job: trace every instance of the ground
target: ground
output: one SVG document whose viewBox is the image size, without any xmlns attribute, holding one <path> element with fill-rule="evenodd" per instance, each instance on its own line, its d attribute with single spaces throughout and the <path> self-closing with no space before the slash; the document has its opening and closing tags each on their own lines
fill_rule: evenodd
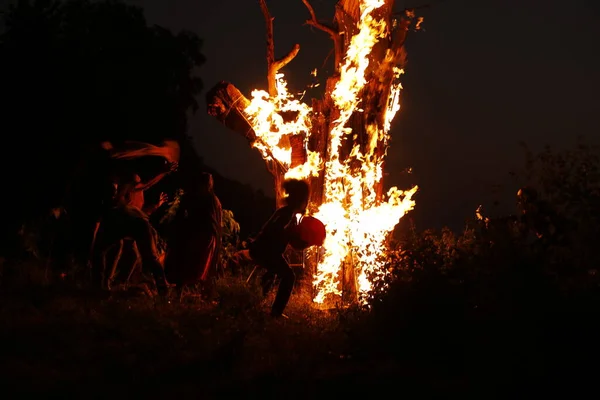
<svg viewBox="0 0 600 400">
<path fill-rule="evenodd" d="M 0 393 L 63 398 L 226 398 L 237 396 L 268 398 L 315 398 L 388 396 L 388 392 L 413 398 L 431 397 L 435 395 L 483 398 L 529 394 L 554 393 L 557 385 L 581 388 L 595 381 L 595 344 L 598 331 L 589 311 L 597 304 L 588 298 L 559 307 L 559 311 L 543 319 L 540 310 L 524 310 L 518 315 L 479 312 L 480 308 L 464 309 L 458 292 L 435 288 L 403 289 L 402 297 L 387 299 L 393 307 L 370 313 L 357 313 L 350 309 L 317 310 L 304 290 L 296 290 L 286 311 L 288 319 L 271 319 L 268 311 L 274 295 L 263 298 L 255 282 L 246 283 L 247 271 L 221 278 L 217 283 L 214 300 L 206 301 L 192 294 L 180 302 L 158 302 L 142 292 L 117 292 L 108 298 L 77 287 L 76 282 L 40 285 L 43 268 L 18 284 L 5 286 L 0 292 Z"/>
<path fill-rule="evenodd" d="M 0 370 L 4 388 L 23 395 L 70 395 L 76 397 L 122 397 L 138 394 L 152 398 L 159 397 L 212 398 L 234 393 L 254 394 L 269 398 L 282 394 L 289 398 L 311 397 L 319 393 L 354 393 L 365 383 L 374 384 L 392 370 L 387 362 L 370 363 L 354 359 L 349 349 L 337 310 L 321 311 L 312 308 L 304 295 L 295 293 L 287 310 L 288 319 L 274 320 L 267 315 L 271 298 L 262 299 L 239 278 L 230 278 L 218 284 L 219 301 L 207 302 L 190 296 L 182 303 L 161 304 L 145 296 L 116 295 L 109 299 L 95 297 L 85 291 L 54 287 L 25 289 L 2 293 L 0 301 L 0 335 L 4 349 L 0 362 Z"/>
</svg>

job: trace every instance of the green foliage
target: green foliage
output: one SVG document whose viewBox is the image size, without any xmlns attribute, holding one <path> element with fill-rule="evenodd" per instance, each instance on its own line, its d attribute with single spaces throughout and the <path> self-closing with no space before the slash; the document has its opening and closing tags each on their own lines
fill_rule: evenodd
<svg viewBox="0 0 600 400">
<path fill-rule="evenodd" d="M 223 242 L 231 243 L 237 246 L 239 239 L 240 227 L 239 223 L 235 220 L 233 212 L 231 210 L 223 209 L 222 216 L 222 221 L 221 226 L 223 230 L 222 233 Z"/>
<path fill-rule="evenodd" d="M 561 152 L 555 152 L 549 146 L 538 154 L 534 154 L 525 147 L 526 153 L 526 167 L 522 179 L 524 183 L 537 187 L 550 202 L 562 211 L 570 214 L 575 218 L 586 218 L 592 216 L 597 217 L 597 208 L 588 208 L 593 206 L 597 206 L 600 199 L 600 148 L 580 142 L 575 149 Z"/>
<path fill-rule="evenodd" d="M 598 303 L 600 249 L 597 245 L 600 199 L 598 195 L 598 173 L 600 166 L 597 150 L 581 144 L 575 151 L 554 152 L 549 149 L 535 156 L 528 154 L 525 173 L 518 176 L 528 186 L 520 192 L 516 214 L 502 217 L 487 217 L 481 209 L 477 211 L 477 218 L 469 222 L 463 232 L 456 233 L 446 228 L 439 231 L 427 230 L 420 232 L 413 228 L 396 244 L 395 249 L 388 254 L 388 267 L 391 272 L 387 281 L 381 283 L 382 290 L 372 298 L 371 313 L 362 324 L 369 327 L 370 335 L 392 338 L 400 331 L 412 324 L 452 324 L 456 327 L 481 319 L 500 321 L 524 321 L 551 320 L 556 317 L 557 306 L 566 307 L 575 299 L 586 299 L 590 307 Z"/>
<path fill-rule="evenodd" d="M 240 249 L 240 224 L 235 220 L 233 212 L 231 210 L 223 209 L 221 227 L 222 225 L 222 257 L 223 265 L 226 265 L 235 255 Z"/>
<path fill-rule="evenodd" d="M 160 219 L 160 224 L 167 224 L 173 221 L 176 216 L 179 209 L 184 192 L 182 189 L 177 189 L 173 198 L 168 204 L 167 208 L 164 213 L 164 214 Z"/>
</svg>

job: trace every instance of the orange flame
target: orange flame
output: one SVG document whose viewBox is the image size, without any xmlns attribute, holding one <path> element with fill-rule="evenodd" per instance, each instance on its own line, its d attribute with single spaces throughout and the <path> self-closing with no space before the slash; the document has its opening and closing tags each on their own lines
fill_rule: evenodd
<svg viewBox="0 0 600 400">
<path fill-rule="evenodd" d="M 352 129 L 346 126 L 353 113 L 363 111 L 358 108 L 361 100 L 360 94 L 367 82 L 365 72 L 369 65 L 369 56 L 374 46 L 386 33 L 386 21 L 374 19 L 373 13 L 384 4 L 384 0 L 361 0 L 361 15 L 358 24 L 358 31 L 351 39 L 343 65 L 340 70 L 340 78 L 334 88 L 331 96 L 340 117 L 330 127 L 327 160 L 321 160 L 319 154 L 309 151 L 307 163 L 291 169 L 291 147 L 281 144 L 285 135 L 304 133 L 307 140 L 311 132 L 310 107 L 289 94 L 282 73 L 277 76 L 278 97 L 270 98 L 266 92 L 255 90 L 252 94 L 253 99 L 245 111 L 257 135 L 255 146 L 266 159 L 274 158 L 288 169 L 286 178 L 304 179 L 310 176 L 316 176 L 325 167 L 324 202 L 313 215 L 326 224 L 327 235 L 313 282 L 317 293 L 314 299 L 315 303 L 322 303 L 331 295 L 341 295 L 340 280 L 340 271 L 343 264 L 350 262 L 355 273 L 360 300 L 364 303 L 372 290 L 374 281 L 382 279 L 387 274 L 381 256 L 385 251 L 385 239 L 398 223 L 401 217 L 415 206 L 412 197 L 417 190 L 416 186 L 408 191 L 402 191 L 394 187 L 389 190 L 385 201 L 377 203 L 374 189 L 383 177 L 382 160 L 377 158 L 375 151 L 378 141 L 387 142 L 391 123 L 396 113 L 400 109 L 399 94 L 402 88 L 398 79 L 404 71 L 399 68 L 394 68 L 395 79 L 389 96 L 382 126 L 374 122 L 366 127 L 369 138 L 364 154 L 357 144 L 345 160 L 341 159 L 340 152 L 343 139 L 352 134 Z M 293 110 L 297 113 L 294 120 L 286 122 L 279 113 Z M 350 167 L 360 161 L 361 168 Z"/>
</svg>

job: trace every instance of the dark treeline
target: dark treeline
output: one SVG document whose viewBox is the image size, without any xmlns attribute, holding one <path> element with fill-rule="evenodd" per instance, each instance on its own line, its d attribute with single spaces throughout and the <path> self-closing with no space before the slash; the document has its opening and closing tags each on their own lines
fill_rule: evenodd
<svg viewBox="0 0 600 400">
<path fill-rule="evenodd" d="M 0 37 L 0 95 L 2 99 L 0 113 L 3 155 L 0 162 L 5 201 L 5 208 L 0 221 L 3 252 L 18 249 L 18 233 L 24 223 L 46 217 L 50 210 L 66 206 L 72 217 L 86 212 L 86 196 L 90 196 L 89 187 L 94 185 L 94 163 L 101 141 L 121 142 L 128 139 L 158 144 L 166 139 L 178 140 L 182 153 L 178 173 L 171 175 L 149 193 L 150 198 L 164 190 L 173 196 L 177 188 L 185 186 L 186 178 L 205 170 L 215 174 L 216 190 L 226 208 L 231 209 L 241 224 L 243 236 L 257 229 L 257 222 L 272 210 L 272 201 L 249 188 L 220 176 L 208 168 L 197 155 L 187 129 L 187 118 L 198 109 L 197 98 L 203 87 L 197 74 L 205 59 L 201 52 L 202 41 L 193 33 L 184 31 L 175 34 L 159 26 L 148 26 L 141 9 L 115 1 L 67 1 L 38 0 L 17 2 L 4 13 L 4 31 Z M 154 173 L 158 166 L 156 160 L 141 160 L 138 170 L 141 175 Z"/>
</svg>

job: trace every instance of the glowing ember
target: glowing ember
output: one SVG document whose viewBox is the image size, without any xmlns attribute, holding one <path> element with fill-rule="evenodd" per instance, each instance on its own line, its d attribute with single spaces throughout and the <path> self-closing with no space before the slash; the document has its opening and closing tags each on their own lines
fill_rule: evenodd
<svg viewBox="0 0 600 400">
<path fill-rule="evenodd" d="M 308 139 L 311 132 L 310 107 L 289 94 L 282 73 L 277 76 L 278 96 L 272 99 L 265 91 L 253 91 L 251 104 L 245 110 L 258 138 L 255 145 L 265 159 L 275 159 L 287 169 L 286 178 L 304 179 L 310 176 L 318 176 L 320 169 L 325 168 L 324 201 L 314 216 L 326 223 L 327 235 L 314 279 L 317 294 L 313 301 L 323 303 L 329 295 L 341 295 L 340 272 L 343 265 L 349 262 L 355 270 L 360 301 L 364 302 L 371 291 L 375 281 L 383 278 L 387 272 L 383 266 L 382 254 L 385 254 L 385 239 L 397 224 L 402 216 L 414 207 L 413 196 L 418 187 L 405 192 L 393 188 L 389 190 L 385 201 L 376 202 L 375 186 L 382 180 L 382 159 L 375 154 L 378 141 L 387 142 L 391 122 L 400 108 L 399 95 L 401 88 L 399 78 L 403 70 L 394 68 L 395 79 L 389 96 L 382 126 L 378 126 L 375 121 L 366 127 L 369 138 L 365 151 L 361 151 L 360 145 L 355 145 L 349 157 L 342 161 L 340 154 L 343 139 L 352 134 L 352 130 L 346 126 L 353 113 L 362 111 L 358 108 L 361 98 L 360 94 L 366 83 L 365 71 L 369 65 L 369 56 L 375 44 L 386 34 L 386 22 L 373 18 L 373 12 L 385 4 L 383 0 L 361 0 L 361 13 L 357 32 L 351 39 L 343 65 L 340 70 L 340 78 L 332 92 L 332 97 L 339 116 L 330 126 L 327 160 L 321 160 L 319 154 L 309 151 L 307 163 L 291 169 L 291 148 L 284 139 L 288 135 L 304 133 Z M 294 110 L 295 119 L 286 121 L 280 113 Z"/>
</svg>

